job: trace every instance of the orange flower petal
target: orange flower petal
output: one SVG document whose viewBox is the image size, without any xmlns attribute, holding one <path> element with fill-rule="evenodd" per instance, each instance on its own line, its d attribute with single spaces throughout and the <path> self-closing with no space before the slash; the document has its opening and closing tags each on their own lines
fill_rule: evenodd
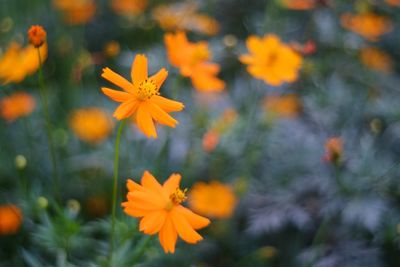
<svg viewBox="0 0 400 267">
<path fill-rule="evenodd" d="M 184 107 L 183 103 L 176 101 L 168 99 L 164 97 L 158 95 L 154 95 L 151 99 L 151 102 L 155 103 L 157 105 L 162 109 L 167 112 L 181 111 Z"/>
<path fill-rule="evenodd" d="M 129 191 L 136 191 L 134 190 L 142 191 L 142 186 L 133 181 L 134 180 L 128 179 L 127 182 L 127 187 Z"/>
<path fill-rule="evenodd" d="M 131 71 L 131 75 L 132 81 L 136 84 L 137 84 L 147 79 L 148 77 L 148 67 L 147 58 L 146 56 L 142 54 L 137 54 L 132 65 Z"/>
<path fill-rule="evenodd" d="M 141 179 L 141 182 L 142 186 L 157 193 L 162 194 L 162 187 L 151 173 L 147 171 L 145 171 Z"/>
<path fill-rule="evenodd" d="M 139 105 L 139 102 L 135 99 L 131 99 L 127 101 L 122 103 L 115 111 L 113 115 L 113 116 L 119 120 L 121 120 L 130 117 L 137 109 Z"/>
<path fill-rule="evenodd" d="M 129 93 L 115 90 L 109 89 L 111 88 L 102 87 L 101 89 L 104 94 L 113 100 L 117 102 L 124 102 L 128 100 L 132 97 Z"/>
<path fill-rule="evenodd" d="M 183 215 L 189 223 L 194 229 L 200 229 L 205 227 L 210 224 L 210 220 L 202 216 L 196 214 L 187 208 L 183 206 L 180 205 L 176 207 L 176 211 Z"/>
<path fill-rule="evenodd" d="M 156 83 L 157 87 L 160 88 L 164 82 L 168 75 L 168 71 L 164 68 L 162 68 L 162 69 L 152 76 L 149 78 L 152 80 Z"/>
<path fill-rule="evenodd" d="M 110 82 L 118 86 L 128 93 L 134 93 L 135 90 L 134 89 L 133 84 L 128 81 L 124 78 L 118 74 L 112 71 L 111 69 L 107 68 L 103 68 L 103 72 L 101 76 Z"/>
<path fill-rule="evenodd" d="M 150 212 L 153 212 L 151 211 L 145 210 L 132 207 L 130 207 L 129 205 L 124 208 L 124 212 L 129 215 L 135 217 L 142 217 L 146 215 Z M 129 202 L 125 202 L 121 204 L 128 203 Z"/>
<path fill-rule="evenodd" d="M 165 252 L 166 253 L 171 252 L 169 253 L 174 253 L 175 251 L 175 247 L 177 239 L 177 233 L 176 229 L 175 229 L 170 215 L 167 215 L 165 222 L 159 233 L 159 239 L 162 246 Z"/>
<path fill-rule="evenodd" d="M 146 215 L 141 219 L 139 227 L 139 230 L 145 233 L 145 234 L 149 234 L 152 235 L 160 231 L 165 222 L 167 214 L 166 211 L 156 211 Z"/>
<path fill-rule="evenodd" d="M 172 194 L 179 186 L 181 179 L 181 175 L 179 174 L 173 174 L 164 182 L 163 187 L 163 189 L 167 192 L 168 196 Z"/>
<path fill-rule="evenodd" d="M 148 109 L 152 117 L 158 122 L 162 124 L 166 125 L 170 127 L 175 128 L 178 123 L 178 121 L 173 118 L 167 113 L 158 106 L 150 102 L 147 104 L 149 105 Z"/>
<path fill-rule="evenodd" d="M 171 211 L 171 217 L 176 230 L 177 230 L 178 235 L 186 242 L 194 244 L 203 239 L 193 228 L 184 216 L 180 213 L 174 209 L 172 210 Z"/>
<path fill-rule="evenodd" d="M 142 192 L 137 191 L 133 192 L 129 192 L 127 196 L 128 200 L 132 201 L 131 206 L 145 210 L 149 210 L 164 209 L 164 208 L 166 204 L 164 200 L 156 193 Z"/>
<path fill-rule="evenodd" d="M 138 128 L 148 137 L 150 137 L 157 138 L 157 134 L 154 123 L 150 114 L 145 104 L 143 106 L 143 104 L 139 106 L 136 119 Z"/>
</svg>

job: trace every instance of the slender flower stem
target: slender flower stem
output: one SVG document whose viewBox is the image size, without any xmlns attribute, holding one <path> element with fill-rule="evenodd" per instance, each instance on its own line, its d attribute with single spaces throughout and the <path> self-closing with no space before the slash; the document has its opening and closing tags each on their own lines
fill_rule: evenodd
<svg viewBox="0 0 400 267">
<path fill-rule="evenodd" d="M 43 76 L 41 55 L 38 47 L 37 49 L 39 64 L 38 77 L 40 97 L 43 105 L 43 114 L 45 121 L 45 125 L 47 138 L 49 144 L 50 156 L 52 164 L 52 169 L 53 189 L 56 197 L 59 201 L 61 200 L 60 193 L 59 181 L 60 181 L 57 162 L 56 157 L 54 143 L 52 139 L 51 131 L 51 127 L 49 111 L 46 88 Z"/>
<path fill-rule="evenodd" d="M 115 236 L 115 232 L 116 210 L 117 195 L 118 189 L 118 181 L 119 159 L 119 147 L 122 131 L 126 123 L 126 119 L 120 123 L 120 124 L 118 128 L 117 133 L 115 145 L 114 168 L 113 184 L 112 199 L 112 220 L 111 224 L 110 243 L 110 267 L 111 265 L 112 259 L 112 255 L 114 250 Z"/>
</svg>

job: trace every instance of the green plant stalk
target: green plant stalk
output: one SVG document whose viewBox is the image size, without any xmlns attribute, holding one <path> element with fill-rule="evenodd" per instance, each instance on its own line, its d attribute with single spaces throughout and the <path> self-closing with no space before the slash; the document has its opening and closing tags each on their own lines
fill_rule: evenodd
<svg viewBox="0 0 400 267">
<path fill-rule="evenodd" d="M 54 144 L 51 133 L 51 127 L 47 95 L 46 87 L 44 81 L 42 67 L 42 62 L 41 57 L 40 50 L 41 49 L 37 48 L 39 63 L 38 77 L 40 97 L 43 105 L 43 114 L 45 121 L 45 125 L 46 133 L 49 145 L 50 155 L 51 160 L 52 164 L 52 170 L 53 188 L 56 198 L 61 202 L 60 190 L 60 186 L 59 188 L 60 181 L 57 162 L 56 157 Z"/>
<path fill-rule="evenodd" d="M 117 133 L 115 145 L 114 167 L 113 183 L 112 200 L 111 230 L 110 235 L 110 249 L 109 253 L 110 261 L 110 267 L 112 262 L 112 257 L 114 249 L 115 237 L 115 233 L 116 211 L 117 194 L 118 190 L 118 181 L 119 159 L 119 147 L 122 131 L 126 123 L 126 119 L 124 119 L 120 124 L 118 128 Z"/>
</svg>

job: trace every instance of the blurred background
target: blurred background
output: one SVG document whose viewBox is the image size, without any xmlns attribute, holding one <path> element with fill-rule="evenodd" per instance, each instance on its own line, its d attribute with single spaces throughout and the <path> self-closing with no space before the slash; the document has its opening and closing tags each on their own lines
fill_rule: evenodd
<svg viewBox="0 0 400 267">
<path fill-rule="evenodd" d="M 175 254 L 164 254 L 157 238 L 150 238 L 138 231 L 138 220 L 127 215 L 117 206 L 117 240 L 115 266 L 186 266 L 367 267 L 400 266 L 400 89 L 399 63 L 400 53 L 400 0 L 212 0 L 194 1 L 115 0 L 0 0 L 0 266 L 106 266 L 110 225 L 112 177 L 117 120 L 111 116 L 117 105 L 102 94 L 100 87 L 111 85 L 101 77 L 102 68 L 107 66 L 128 79 L 134 56 L 139 53 L 148 57 L 150 75 L 165 66 L 170 75 L 161 89 L 162 95 L 185 104 L 184 111 L 172 114 L 180 123 L 175 129 L 157 126 L 158 139 L 148 139 L 132 122 L 123 132 L 120 150 L 119 203 L 125 200 L 127 177 L 139 182 L 144 170 L 150 170 L 161 183 L 175 172 L 182 174 L 182 188 L 189 188 L 187 205 L 213 222 L 200 232 L 205 240 L 193 246 L 179 240 Z M 268 33 L 279 37 L 282 43 L 303 58 L 296 80 L 275 85 L 253 76 L 238 58 L 251 50 L 246 42 L 249 36 L 262 37 Z M 191 42 L 207 42 L 212 59 L 221 68 L 217 76 L 226 83 L 222 91 L 201 91 L 169 61 L 163 35 L 183 29 Z M 28 49 L 27 30 L 38 23 L 47 30 L 47 45 L 42 66 L 49 109 L 50 127 L 58 169 L 60 195 L 56 193 L 38 80 L 38 60 Z"/>
</svg>

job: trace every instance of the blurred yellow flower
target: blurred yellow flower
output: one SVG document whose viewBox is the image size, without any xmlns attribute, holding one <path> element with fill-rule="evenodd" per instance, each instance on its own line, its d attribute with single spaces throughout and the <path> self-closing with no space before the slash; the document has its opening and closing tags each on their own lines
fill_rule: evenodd
<svg viewBox="0 0 400 267">
<path fill-rule="evenodd" d="M 111 0 L 111 6 L 115 13 L 125 16 L 136 16 L 142 13 L 146 8 L 148 4 L 148 0 Z"/>
<path fill-rule="evenodd" d="M 3 84 L 7 84 L 12 82 L 17 83 L 25 79 L 26 75 L 30 75 L 37 71 L 39 67 L 38 51 L 33 45 L 29 45 L 25 47 L 21 47 L 21 45 L 15 42 L 12 42 L 9 47 L 0 60 L 0 82 Z M 39 47 L 41 58 L 42 63 L 46 60 L 47 56 L 47 43 L 45 43 Z"/>
<path fill-rule="evenodd" d="M 164 39 L 167 50 L 168 59 L 173 66 L 180 68 L 180 73 L 185 77 L 190 77 L 193 85 L 197 89 L 201 91 L 220 91 L 224 89 L 225 83 L 216 77 L 220 70 L 220 68 L 218 64 L 210 62 L 211 58 L 211 54 L 208 48 L 208 44 L 204 41 L 196 43 L 189 42 L 184 32 L 178 32 L 175 34 L 170 33 L 165 34 Z"/>
<path fill-rule="evenodd" d="M 180 111 L 185 107 L 182 103 L 165 98 L 161 96 L 159 90 L 169 73 L 163 67 L 159 72 L 148 78 L 148 70 L 147 57 L 144 55 L 136 55 L 132 65 L 131 72 L 132 83 L 128 81 L 124 78 L 108 68 L 104 68 L 101 76 L 110 82 L 122 88 L 125 91 L 116 91 L 102 86 L 103 93 L 113 100 L 122 103 L 115 111 L 113 115 L 118 121 L 135 115 L 135 120 L 138 127 L 147 137 L 157 138 L 157 134 L 153 120 L 173 128 L 179 123 L 167 113 L 176 111 Z"/>
<path fill-rule="evenodd" d="M 250 54 L 241 55 L 239 58 L 241 62 L 248 65 L 247 69 L 250 74 L 256 78 L 261 79 L 266 83 L 273 86 L 278 86 L 286 82 L 294 82 L 298 77 L 298 73 L 302 64 L 302 57 L 289 46 L 281 42 L 278 36 L 272 34 L 268 34 L 263 37 L 253 36 L 248 37 L 246 43 L 247 47 L 250 52 Z"/>
<path fill-rule="evenodd" d="M 39 47 L 43 45 L 46 41 L 46 38 L 47 34 L 43 27 L 39 25 L 33 25 L 28 31 L 28 35 L 29 43 L 33 45 L 35 47 Z"/>
<path fill-rule="evenodd" d="M 0 99 L 0 116 L 8 122 L 12 122 L 18 118 L 26 116 L 32 113 L 36 106 L 36 102 L 34 98 L 29 94 L 25 92 L 16 92 L 8 96 Z"/>
<path fill-rule="evenodd" d="M 228 218 L 232 215 L 236 205 L 237 200 L 235 195 L 233 191 L 230 186 L 224 184 L 217 181 L 212 181 L 209 183 L 199 182 L 194 185 L 190 191 L 188 198 L 189 206 L 196 212 L 203 215 L 216 218 Z"/>
<path fill-rule="evenodd" d="M 19 207 L 16 206 L 11 204 L 6 204 L 4 205 L 0 205 L 0 235 L 5 235 L 12 234 L 16 233 L 19 229 L 21 225 L 22 221 L 22 213 Z"/>
<path fill-rule="evenodd" d="M 99 108 L 92 107 L 86 108 L 75 110 L 70 114 L 69 119 L 69 126 L 77 137 L 82 140 L 89 143 L 95 144 L 99 143 L 103 141 L 109 136 L 112 131 L 114 125 L 109 115 L 103 110 Z"/>
<path fill-rule="evenodd" d="M 343 152 L 343 140 L 339 137 L 334 137 L 329 139 L 328 139 L 325 144 L 325 158 L 324 156 L 325 161 L 330 162 L 336 164 L 338 164 L 341 160 Z"/>
<path fill-rule="evenodd" d="M 195 230 L 206 227 L 211 221 L 204 217 L 193 213 L 193 212 L 180 204 L 186 200 L 186 190 L 181 190 L 179 187 L 181 175 L 177 174 L 173 174 L 161 185 L 150 172 L 145 171 L 139 184 L 131 180 L 127 180 L 127 187 L 129 191 L 127 195 L 127 201 L 122 203 L 125 213 L 133 217 L 137 217 L 141 218 L 139 226 L 139 230 L 146 234 L 153 235 L 158 233 L 160 243 L 166 253 L 174 253 L 178 234 L 184 241 L 194 244 L 203 239 Z"/>
<path fill-rule="evenodd" d="M 95 14 L 96 10 L 96 2 L 93 0 L 53 0 L 53 4 L 55 8 L 59 10 L 62 14 L 63 19 L 65 23 L 72 25 L 84 24 L 88 22 L 92 19 Z"/>
<path fill-rule="evenodd" d="M 366 47 L 361 49 L 361 55 L 360 53 L 362 63 L 366 66 L 374 70 L 384 73 L 390 73 L 393 69 L 393 63 L 390 56 L 385 52 L 377 48 L 373 47 Z"/>
<path fill-rule="evenodd" d="M 161 5 L 153 9 L 152 13 L 154 18 L 161 28 L 167 31 L 173 31 L 180 30 L 191 31 L 201 33 L 208 35 L 216 35 L 219 31 L 219 23 L 214 19 L 206 15 L 197 13 L 198 5 L 194 2 L 189 2 L 185 3 L 181 3 L 172 5 Z"/>
<path fill-rule="evenodd" d="M 274 95 L 265 97 L 264 102 L 264 110 L 269 113 L 271 113 L 280 117 L 288 118 L 292 118 L 297 117 L 301 109 L 301 106 L 300 101 L 297 95 L 293 94 L 287 94 L 289 95 L 278 96 Z"/>
<path fill-rule="evenodd" d="M 400 0 L 385 0 L 386 3 L 393 6 L 400 6 Z"/>
<path fill-rule="evenodd" d="M 368 13 L 354 14 L 346 13 L 341 16 L 341 23 L 343 27 L 356 33 L 362 36 L 370 41 L 377 41 L 380 36 L 391 31 L 392 29 L 392 23 L 387 17 L 378 15 L 370 12 L 366 12 Z"/>
</svg>

